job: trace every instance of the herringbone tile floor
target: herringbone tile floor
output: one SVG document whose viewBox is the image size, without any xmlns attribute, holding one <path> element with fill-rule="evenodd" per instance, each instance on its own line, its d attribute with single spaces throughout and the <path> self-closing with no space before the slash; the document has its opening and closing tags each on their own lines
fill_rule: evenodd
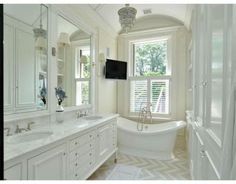
<svg viewBox="0 0 236 184">
<path fill-rule="evenodd" d="M 138 178 L 136 179 L 143 180 L 189 180 L 190 176 L 188 164 L 187 155 L 185 147 L 185 142 L 183 136 L 178 136 L 176 143 L 176 146 L 174 152 L 176 158 L 172 160 L 162 161 L 157 160 L 153 159 L 149 159 L 132 156 L 120 153 L 118 153 L 118 162 L 119 164 L 135 166 L 136 167 L 141 168 L 141 172 Z M 89 179 L 94 180 L 105 180 L 106 178 L 111 172 L 115 166 L 115 164 L 112 159 L 101 166 Z"/>
</svg>

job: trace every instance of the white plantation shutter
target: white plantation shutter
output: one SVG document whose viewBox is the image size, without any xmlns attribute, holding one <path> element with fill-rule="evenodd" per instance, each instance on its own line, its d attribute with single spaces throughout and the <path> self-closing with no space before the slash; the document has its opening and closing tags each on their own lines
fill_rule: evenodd
<svg viewBox="0 0 236 184">
<path fill-rule="evenodd" d="M 157 113 L 168 114 L 169 112 L 169 80 L 151 80 L 151 90 L 150 88 L 151 96 L 150 94 L 152 106 L 152 111 L 153 113 Z"/>
<path fill-rule="evenodd" d="M 152 108 L 151 106 L 152 113 L 161 114 L 168 114 L 170 113 L 169 106 L 169 97 L 170 99 L 169 90 L 169 86 L 170 86 L 169 82 L 170 78 L 164 79 L 158 79 L 158 77 L 154 78 L 155 79 L 151 78 L 146 77 L 146 78 L 141 80 L 140 78 L 134 77 L 130 77 L 130 112 L 133 113 L 137 113 L 140 111 L 140 107 L 141 103 L 150 102 L 152 103 Z"/>
<path fill-rule="evenodd" d="M 139 112 L 140 106 L 142 102 L 147 102 L 147 98 L 148 94 L 147 90 L 148 90 L 147 80 L 138 80 L 132 81 L 131 79 L 130 84 L 130 112 Z"/>
</svg>

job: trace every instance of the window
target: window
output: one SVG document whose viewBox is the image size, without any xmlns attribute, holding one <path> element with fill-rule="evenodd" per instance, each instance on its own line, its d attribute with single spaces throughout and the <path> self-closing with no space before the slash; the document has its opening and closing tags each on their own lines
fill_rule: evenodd
<svg viewBox="0 0 236 184">
<path fill-rule="evenodd" d="M 159 40 L 161 41 L 147 42 L 134 44 L 134 68 L 135 66 L 134 75 L 137 76 L 159 76 L 164 75 L 166 74 L 167 58 L 167 40 Z"/>
<path fill-rule="evenodd" d="M 141 104 L 147 102 L 152 102 L 151 110 L 154 115 L 170 115 L 170 104 L 169 106 L 170 98 L 170 81 L 171 77 L 170 66 L 168 59 L 168 39 L 163 39 L 161 40 L 150 41 L 142 42 L 137 42 L 133 43 L 133 76 L 130 77 L 130 113 L 139 113 Z"/>
<path fill-rule="evenodd" d="M 76 52 L 76 74 L 75 78 L 76 82 L 76 105 L 83 105 L 90 104 L 90 75 L 91 71 L 90 52 L 90 47 L 77 47 Z"/>
</svg>

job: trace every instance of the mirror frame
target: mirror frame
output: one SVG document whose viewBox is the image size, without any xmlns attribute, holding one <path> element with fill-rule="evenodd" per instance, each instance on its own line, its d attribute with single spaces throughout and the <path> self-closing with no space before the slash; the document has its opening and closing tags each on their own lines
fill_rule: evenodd
<svg viewBox="0 0 236 184">
<path fill-rule="evenodd" d="M 91 68 L 90 81 L 91 79 L 90 86 L 90 104 L 77 106 L 64 107 L 65 112 L 76 111 L 74 110 L 85 109 L 91 109 L 92 112 L 95 112 L 97 108 L 96 107 L 96 94 L 95 92 L 97 88 L 95 77 L 95 58 L 98 58 L 97 53 L 97 30 L 96 30 L 84 22 L 80 16 L 74 13 L 66 7 L 65 6 L 57 5 L 52 5 L 52 11 L 55 12 L 54 17 L 55 15 L 54 20 L 56 20 L 56 25 L 54 25 L 54 28 L 57 29 L 57 17 L 60 16 L 66 20 L 73 24 L 89 35 L 90 35 L 90 46 Z M 51 95 L 51 98 L 55 98 L 55 102 L 53 99 L 54 102 L 51 109 L 51 112 L 55 112 L 57 105 L 55 95 L 54 93 L 52 97 Z M 57 35 L 58 34 L 54 34 L 54 41 L 53 45 L 57 48 Z M 56 79 L 55 84 L 57 87 L 57 77 L 55 76 Z M 56 58 L 55 56 L 55 61 L 54 63 L 56 63 L 57 56 Z M 50 89 L 54 90 L 54 86 Z M 53 66 L 57 68 L 56 64 Z M 55 75 L 57 75 L 56 73 L 55 71 Z M 56 32 L 57 33 L 57 30 L 55 30 Z"/>
</svg>

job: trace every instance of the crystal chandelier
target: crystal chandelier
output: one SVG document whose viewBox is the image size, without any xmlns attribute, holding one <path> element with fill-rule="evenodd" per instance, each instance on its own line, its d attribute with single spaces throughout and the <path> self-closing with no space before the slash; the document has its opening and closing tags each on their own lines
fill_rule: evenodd
<svg viewBox="0 0 236 184">
<path fill-rule="evenodd" d="M 137 10 L 134 8 L 129 6 L 129 4 L 125 4 L 125 7 L 121 8 L 118 12 L 119 18 L 120 23 L 122 27 L 122 31 L 123 30 L 127 33 L 133 26 L 136 18 Z"/>
</svg>

